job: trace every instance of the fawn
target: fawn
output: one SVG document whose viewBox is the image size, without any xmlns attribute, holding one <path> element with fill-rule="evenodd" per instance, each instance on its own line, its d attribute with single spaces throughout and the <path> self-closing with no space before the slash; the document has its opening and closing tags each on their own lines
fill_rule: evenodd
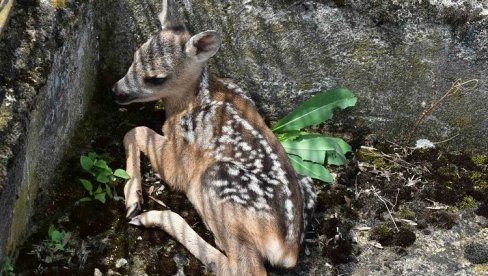
<svg viewBox="0 0 488 276">
<path fill-rule="evenodd" d="M 127 171 L 131 177 L 124 187 L 128 220 L 132 225 L 161 228 L 182 244 L 209 269 L 219 275 L 268 275 L 263 263 L 289 268 L 296 265 L 307 220 L 311 215 L 316 199 L 311 179 L 299 176 L 294 171 L 283 148 L 257 111 L 252 101 L 234 84 L 225 82 L 209 74 L 206 61 L 217 52 L 220 46 L 220 35 L 215 31 L 207 31 L 191 36 L 183 22 L 178 16 L 172 1 L 164 0 L 159 18 L 163 29 L 153 36 L 136 51 L 133 62 L 125 76 L 114 85 L 112 92 L 115 101 L 123 105 L 135 102 L 144 102 L 163 99 L 167 119 L 162 127 L 163 136 L 145 127 L 135 127 L 123 137 L 127 160 Z M 214 236 L 217 249 L 202 239 L 181 216 L 169 210 L 140 213 L 143 201 L 141 187 L 140 152 L 148 157 L 152 166 L 159 174 L 164 182 L 174 189 L 184 192 Z"/>
</svg>

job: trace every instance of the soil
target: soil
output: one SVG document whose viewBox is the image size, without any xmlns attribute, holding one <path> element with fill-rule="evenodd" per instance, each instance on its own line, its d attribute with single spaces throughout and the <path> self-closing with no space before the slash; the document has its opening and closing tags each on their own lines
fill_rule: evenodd
<svg viewBox="0 0 488 276">
<path fill-rule="evenodd" d="M 357 133 L 349 133 L 329 126 L 319 130 L 343 137 L 353 145 L 354 153 L 349 156 L 350 162 L 345 166 L 328 168 L 337 176 L 334 184 L 316 182 L 318 203 L 302 249 L 300 261 L 297 267 L 290 270 L 268 269 L 271 275 L 430 275 L 442 274 L 487 275 L 488 203 L 488 158 L 484 155 L 448 152 L 441 148 L 427 149 L 406 148 L 390 142 L 378 140 L 362 130 Z M 126 221 L 123 201 L 110 199 L 104 204 L 96 201 L 80 202 L 81 197 L 88 196 L 77 178 L 88 177 L 79 166 L 79 155 L 94 151 L 104 157 L 112 168 L 123 168 L 125 158 L 121 142 L 125 133 L 134 126 L 145 125 L 159 131 L 164 119 L 164 113 L 157 104 L 122 108 L 112 103 L 105 94 L 99 96 L 73 144 L 73 149 L 60 170 L 60 175 L 52 190 L 42 192 L 37 204 L 37 212 L 31 224 L 32 234 L 19 250 L 14 272 L 19 275 L 101 275 L 182 275 L 207 275 L 206 269 L 185 248 L 161 231 L 130 226 Z M 145 210 L 166 208 L 149 198 L 149 194 L 162 201 L 172 210 L 180 214 L 204 239 L 213 244 L 212 234 L 207 230 L 184 195 L 171 191 L 164 186 L 144 159 L 143 164 Z M 46 258 L 49 254 L 42 248 L 50 225 L 69 233 L 70 237 L 63 250 L 56 251 L 52 260 Z M 116 183 L 115 190 L 118 195 L 123 195 L 123 182 Z"/>
</svg>

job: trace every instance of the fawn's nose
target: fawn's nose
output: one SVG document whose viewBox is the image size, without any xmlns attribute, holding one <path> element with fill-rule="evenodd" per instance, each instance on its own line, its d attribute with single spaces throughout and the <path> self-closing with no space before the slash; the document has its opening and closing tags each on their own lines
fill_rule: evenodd
<svg viewBox="0 0 488 276">
<path fill-rule="evenodd" d="M 117 103 L 122 104 L 128 101 L 130 97 L 130 96 L 119 89 L 117 83 L 113 85 L 111 89 L 111 96 L 113 100 Z"/>
</svg>

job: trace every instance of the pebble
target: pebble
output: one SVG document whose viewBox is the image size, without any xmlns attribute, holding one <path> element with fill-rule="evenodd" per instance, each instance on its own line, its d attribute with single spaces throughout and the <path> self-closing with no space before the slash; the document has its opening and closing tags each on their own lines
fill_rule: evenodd
<svg viewBox="0 0 488 276">
<path fill-rule="evenodd" d="M 94 272 L 94 276 L 103 276 L 103 273 L 97 268 L 95 268 Z"/>
<path fill-rule="evenodd" d="M 126 265 L 129 262 L 126 259 L 122 258 L 121 258 L 117 260 L 115 266 L 117 267 L 115 268 L 120 268 Z"/>
</svg>

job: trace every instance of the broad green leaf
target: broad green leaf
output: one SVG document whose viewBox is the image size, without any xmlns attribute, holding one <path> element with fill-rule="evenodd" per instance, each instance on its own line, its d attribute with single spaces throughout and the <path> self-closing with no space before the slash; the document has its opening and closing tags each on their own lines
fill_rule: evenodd
<svg viewBox="0 0 488 276">
<path fill-rule="evenodd" d="M 101 186 L 99 184 L 95 192 L 96 194 L 104 192 L 103 191 L 103 190 Z"/>
<path fill-rule="evenodd" d="M 80 158 L 80 163 L 83 169 L 84 170 L 88 172 L 91 170 L 94 164 L 94 162 L 89 157 L 82 155 Z"/>
<path fill-rule="evenodd" d="M 335 151 L 340 152 L 345 155 L 346 153 L 351 152 L 352 152 L 352 149 L 350 145 L 342 139 L 333 137 L 325 136 L 325 138 L 332 142 L 334 142 L 338 148 L 335 149 L 337 150 Z"/>
<path fill-rule="evenodd" d="M 79 179 L 85 189 L 85 190 L 90 191 L 94 190 L 93 189 L 93 187 L 91 183 L 91 182 L 85 179 Z"/>
<path fill-rule="evenodd" d="M 336 165 L 343 165 L 347 163 L 347 160 L 345 156 L 341 152 L 333 151 L 327 151 L 326 155 L 327 159 L 327 164 Z"/>
<path fill-rule="evenodd" d="M 130 177 L 126 171 L 122 169 L 118 169 L 112 174 L 115 176 L 123 179 L 127 179 L 126 180 L 130 178 Z"/>
<path fill-rule="evenodd" d="M 325 160 L 326 155 L 326 151 L 324 150 L 316 149 L 302 148 L 301 149 L 299 144 L 294 144 L 288 143 L 286 147 L 284 146 L 286 152 L 289 154 L 300 156 L 303 160 L 308 160 L 316 163 L 323 164 Z"/>
<path fill-rule="evenodd" d="M 279 141 L 283 141 L 294 140 L 300 136 L 302 132 L 297 130 L 293 131 L 290 131 L 279 133 L 278 132 L 277 137 Z"/>
<path fill-rule="evenodd" d="M 87 202 L 93 200 L 89 197 L 84 197 L 79 200 L 81 202 Z"/>
<path fill-rule="evenodd" d="M 295 171 L 303 175 L 309 176 L 313 178 L 321 180 L 325 182 L 330 182 L 334 181 L 332 177 L 328 171 L 323 165 L 302 160 L 299 156 L 291 155 L 289 154 L 288 156 Z"/>
<path fill-rule="evenodd" d="M 335 150 L 344 154 L 352 151 L 352 147 L 341 138 L 331 137 L 316 133 L 312 133 L 302 132 L 299 138 L 294 141 L 310 141 L 308 143 L 312 145 L 325 145 L 323 149 L 326 150 Z"/>
<path fill-rule="evenodd" d="M 343 88 L 339 88 L 331 90 L 316 95 L 306 101 L 292 112 L 280 120 L 273 124 L 272 129 L 275 132 L 282 132 L 286 131 L 299 130 L 304 127 L 316 125 L 332 118 L 334 109 L 337 108 L 343 109 L 352 106 L 356 104 L 357 99 L 350 90 Z"/>
<path fill-rule="evenodd" d="M 56 243 L 55 245 L 55 249 L 63 251 L 61 250 L 64 250 L 64 246 L 60 243 Z"/>
<path fill-rule="evenodd" d="M 101 183 L 105 183 L 104 184 L 109 182 L 110 180 L 109 175 L 106 174 L 108 173 L 103 172 L 101 173 L 100 173 L 97 177 L 96 181 Z"/>
<path fill-rule="evenodd" d="M 100 193 L 95 195 L 95 199 L 99 200 L 100 202 L 105 203 L 106 201 L 106 193 Z"/>
<path fill-rule="evenodd" d="M 302 150 L 319 150 L 317 151 L 335 150 L 336 148 L 335 141 L 333 141 L 324 136 L 320 135 L 308 134 L 310 135 L 301 135 L 298 139 L 290 141 L 281 141 L 281 143 L 285 149 L 292 148 Z"/>
</svg>

